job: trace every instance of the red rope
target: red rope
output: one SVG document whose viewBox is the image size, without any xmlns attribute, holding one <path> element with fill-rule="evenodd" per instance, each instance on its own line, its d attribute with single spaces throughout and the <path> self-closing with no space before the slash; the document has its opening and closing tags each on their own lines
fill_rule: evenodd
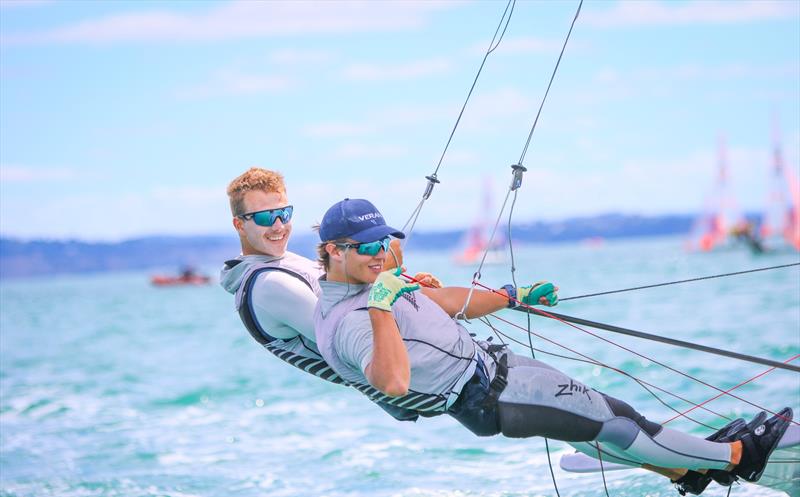
<svg viewBox="0 0 800 497">
<path fill-rule="evenodd" d="M 644 381 L 625 371 L 604 363 L 587 355 L 570 348 L 558 342 L 532 331 L 530 331 L 517 324 L 495 315 L 494 318 L 511 326 L 519 329 L 539 338 L 571 352 L 584 358 L 596 364 L 631 378 L 636 381 L 644 384 L 694 406 L 696 406 L 695 403 L 663 388 L 656 386 Z M 730 418 L 704 407 L 702 409 L 716 416 L 729 420 Z"/>
<path fill-rule="evenodd" d="M 760 377 L 775 369 L 774 367 L 744 382 L 729 389 L 724 390 L 677 369 L 635 351 L 606 338 L 563 320 L 547 312 L 533 307 L 507 295 L 484 285 L 477 281 L 473 281 L 474 285 L 496 294 L 517 302 L 521 306 L 536 314 L 553 319 L 620 348 L 630 353 L 650 361 L 703 385 L 718 391 L 718 395 L 700 404 L 696 404 L 690 409 L 670 419 L 667 423 L 699 407 L 714 413 L 702 406 L 722 396 L 727 395 L 747 404 L 776 416 L 779 414 L 731 393 L 735 389 Z M 529 332 L 540 338 L 588 359 L 612 370 L 621 371 L 547 338 L 532 332 Z M 521 327 L 495 315 L 495 318 L 518 328 L 528 331 Z M 415 282 L 421 282 L 405 274 L 401 275 Z M 790 362 L 800 356 L 799 354 L 783 362 Z M 795 425 L 800 425 L 800 423 L 792 421 Z"/>
<path fill-rule="evenodd" d="M 771 372 L 777 368 L 772 367 L 755 376 L 713 397 L 708 399 L 700 404 L 696 404 L 694 407 L 675 416 L 662 423 L 664 425 L 682 416 L 684 416 L 698 407 L 701 407 L 710 402 L 733 390 L 734 390 L 763 376 Z M 782 362 L 788 363 L 800 357 L 800 353 Z M 800 425 L 800 423 L 790 420 L 794 425 Z M 783 420 L 787 418 L 780 416 Z"/>
<path fill-rule="evenodd" d="M 515 299 L 511 299 L 527 309 L 537 314 L 553 319 L 615 346 L 635 355 L 648 360 L 663 367 L 701 384 L 735 398 L 756 408 L 770 413 L 774 415 L 778 414 L 763 407 L 730 393 L 727 393 L 722 389 L 684 372 L 617 343 L 611 340 L 591 332 L 578 326 L 563 320 L 549 313 L 533 307 Z M 501 295 L 505 295 L 476 281 L 475 280 L 474 284 L 489 291 Z"/>
</svg>

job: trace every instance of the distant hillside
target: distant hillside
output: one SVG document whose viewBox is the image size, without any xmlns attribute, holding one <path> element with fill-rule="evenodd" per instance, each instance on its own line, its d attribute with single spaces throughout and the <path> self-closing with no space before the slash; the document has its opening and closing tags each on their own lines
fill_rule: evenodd
<svg viewBox="0 0 800 497">
<path fill-rule="evenodd" d="M 0 237 L 0 277 L 5 278 L 52 274 L 159 268 L 177 268 L 186 264 L 198 266 L 220 263 L 237 255 L 240 250 L 238 240 L 233 234 L 229 236 L 155 237 L 140 238 L 114 243 L 96 243 L 73 240 L 65 241 L 22 241 Z M 648 217 L 611 214 L 592 217 L 570 219 L 557 222 L 541 222 L 521 224 L 512 227 L 514 239 L 520 242 L 533 242 L 540 243 L 574 241 L 595 237 L 612 238 L 651 236 L 687 233 L 694 219 L 690 216 L 672 216 Z M 415 232 L 407 249 L 441 250 L 454 249 L 464 235 L 462 230 L 434 232 Z M 289 246 L 291 251 L 313 258 L 317 241 L 316 234 L 300 234 L 293 237 Z"/>
<path fill-rule="evenodd" d="M 168 267 L 175 268 L 184 265 L 200 265 L 215 261 L 222 261 L 239 253 L 238 239 L 233 237 L 211 236 L 193 237 L 149 237 L 114 243 L 96 243 L 73 240 L 65 241 L 21 241 L 4 238 L 0 239 L 0 274 L 3 278 L 49 274 L 90 272 Z"/>
</svg>

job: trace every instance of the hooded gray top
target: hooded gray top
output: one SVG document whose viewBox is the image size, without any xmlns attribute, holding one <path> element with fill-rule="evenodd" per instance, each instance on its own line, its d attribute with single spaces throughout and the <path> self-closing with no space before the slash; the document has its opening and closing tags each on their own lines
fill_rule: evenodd
<svg viewBox="0 0 800 497">
<path fill-rule="evenodd" d="M 314 290 L 292 275 L 279 271 L 264 271 L 257 276 L 252 289 L 252 303 L 256 318 L 260 326 L 271 336 L 281 341 L 274 346 L 299 354 L 311 357 L 319 357 L 315 341 L 313 314 L 319 291 L 317 279 L 323 272 L 316 262 L 287 251 L 282 257 L 259 255 L 238 256 L 240 263 L 232 267 L 224 266 L 221 272 L 220 281 L 223 288 L 230 293 L 239 296 L 239 290 L 246 276 L 254 269 L 265 264 L 286 268 L 307 278 Z M 240 304 L 237 298 L 236 307 Z"/>
<path fill-rule="evenodd" d="M 225 263 L 220 280 L 223 287 L 236 296 L 235 308 L 246 305 L 244 298 L 248 299 L 251 316 L 257 321 L 257 326 L 272 339 L 264 344 L 265 348 L 286 362 L 309 373 L 335 383 L 345 382 L 321 359 L 314 341 L 313 309 L 321 292 L 317 278 L 321 272 L 319 266 L 307 259 L 288 252 L 283 257 L 274 257 L 263 255 L 241 256 L 237 258 L 238 264 Z M 421 396 L 408 399 L 389 398 L 365 382 L 349 384 L 366 395 L 397 420 L 415 421 L 418 417 L 416 411 L 407 410 L 418 406 L 432 409 L 445 402 L 427 401 L 427 397 Z M 245 298 L 245 281 L 253 279 L 249 296 Z M 255 277 L 249 278 L 254 272 L 267 268 L 273 269 L 258 273 Z M 406 400 L 403 406 L 397 404 L 399 400 Z M 251 330 L 251 334 L 262 332 Z M 293 275 L 301 276 L 302 281 Z M 292 271 L 288 275 L 285 270 Z"/>
</svg>

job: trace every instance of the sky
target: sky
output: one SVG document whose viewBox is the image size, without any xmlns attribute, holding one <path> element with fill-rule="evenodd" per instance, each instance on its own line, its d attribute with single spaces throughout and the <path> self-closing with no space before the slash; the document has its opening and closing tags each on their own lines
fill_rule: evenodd
<svg viewBox="0 0 800 497">
<path fill-rule="evenodd" d="M 282 171 L 295 212 L 295 232 L 309 231 L 331 204 L 346 197 L 371 199 L 395 228 L 404 225 L 425 189 L 425 177 L 434 171 L 506 5 L 506 1 L 338 2 L 0 0 L 0 236 L 27 239 L 77 239 L 109 241 L 152 235 L 233 234 L 225 189 L 230 181 L 253 165 Z M 513 215 L 516 223 L 610 213 L 654 215 L 697 213 L 713 190 L 720 142 L 724 142 L 733 194 L 740 208 L 756 212 L 766 207 L 773 143 L 778 136 L 786 165 L 800 177 L 800 1 L 667 2 L 643 1 L 590 1 L 583 6 L 524 159 L 526 172 Z M 425 205 L 415 229 L 425 231 L 468 226 L 486 210 L 482 197 L 491 196 L 495 216 L 512 180 L 510 165 L 518 161 L 578 3 L 566 1 L 517 1 L 503 39 L 488 58 L 437 175 L 441 181 Z"/>
</svg>

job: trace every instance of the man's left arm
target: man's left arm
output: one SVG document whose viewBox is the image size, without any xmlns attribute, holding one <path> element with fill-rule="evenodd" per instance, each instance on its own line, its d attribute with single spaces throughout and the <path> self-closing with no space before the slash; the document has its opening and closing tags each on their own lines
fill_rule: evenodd
<svg viewBox="0 0 800 497">
<path fill-rule="evenodd" d="M 466 317 L 471 318 L 480 317 L 500 310 L 508 307 L 508 296 L 505 290 L 500 290 L 499 294 L 476 289 L 473 293 L 470 303 L 466 310 Z M 461 311 L 469 293 L 469 289 L 461 287 L 448 287 L 444 288 L 422 288 L 420 291 L 440 306 L 446 313 L 452 317 Z"/>
<path fill-rule="evenodd" d="M 480 317 L 507 308 L 516 306 L 515 302 L 520 302 L 526 305 L 542 305 L 551 306 L 556 305 L 558 299 L 557 294 L 558 288 L 551 283 L 542 281 L 530 286 L 525 286 L 513 289 L 516 294 L 510 296 L 505 288 L 494 292 L 475 289 L 465 313 L 467 318 Z M 469 293 L 469 288 L 459 287 L 448 287 L 444 288 L 422 288 L 421 291 L 439 305 L 449 316 L 454 316 L 461 311 Z"/>
</svg>

